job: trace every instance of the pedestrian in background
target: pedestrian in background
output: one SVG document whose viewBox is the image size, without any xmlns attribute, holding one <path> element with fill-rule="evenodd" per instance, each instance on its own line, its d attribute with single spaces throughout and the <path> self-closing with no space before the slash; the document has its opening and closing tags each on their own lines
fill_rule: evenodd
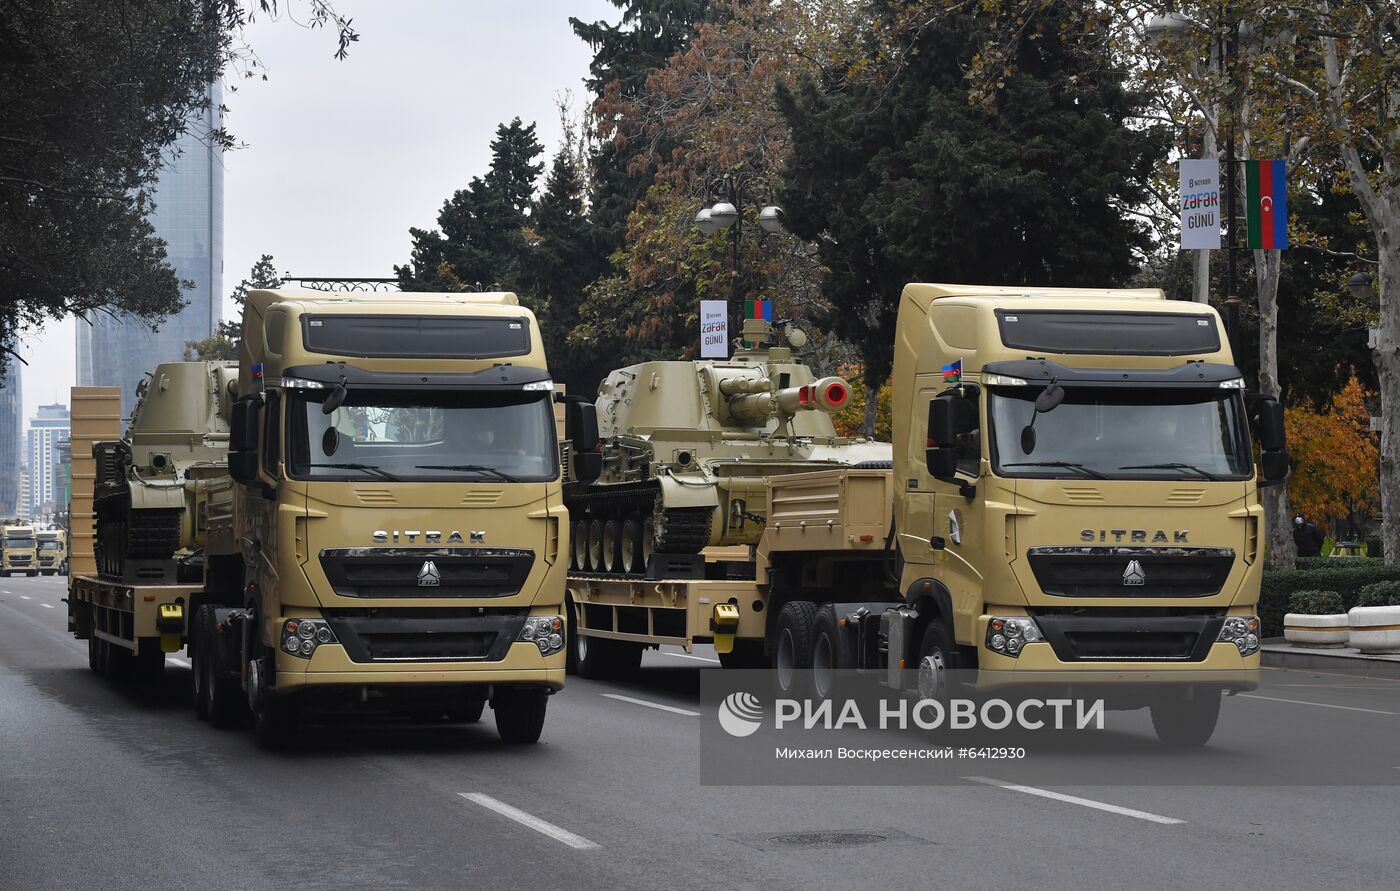
<svg viewBox="0 0 1400 891">
<path fill-rule="evenodd" d="M 1324 538 L 1322 531 L 1315 525 L 1299 514 L 1294 519 L 1295 526 L 1293 536 L 1300 557 L 1313 557 L 1320 556 Z"/>
</svg>

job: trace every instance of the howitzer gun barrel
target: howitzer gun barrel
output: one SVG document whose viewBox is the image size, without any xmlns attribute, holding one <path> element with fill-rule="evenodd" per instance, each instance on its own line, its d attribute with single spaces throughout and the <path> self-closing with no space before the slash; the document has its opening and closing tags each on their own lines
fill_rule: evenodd
<svg viewBox="0 0 1400 891">
<path fill-rule="evenodd" d="M 785 417 L 790 417 L 802 411 L 822 411 L 828 413 L 839 411 L 849 399 L 850 386 L 840 377 L 826 377 L 805 386 L 791 387 L 774 391 L 733 395 L 727 404 L 730 415 L 737 421 L 756 425 L 765 423 L 775 413 Z"/>
</svg>

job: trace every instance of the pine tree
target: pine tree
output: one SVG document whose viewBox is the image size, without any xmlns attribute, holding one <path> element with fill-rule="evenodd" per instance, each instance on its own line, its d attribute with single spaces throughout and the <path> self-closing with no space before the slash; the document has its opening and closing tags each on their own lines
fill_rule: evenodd
<svg viewBox="0 0 1400 891">
<path fill-rule="evenodd" d="M 199 341 L 186 341 L 185 346 L 185 360 L 226 361 L 238 361 L 241 341 L 242 326 L 241 319 L 226 319 L 219 322 L 217 334 Z M 273 256 L 263 253 L 251 268 L 250 273 L 236 285 L 230 294 L 230 300 L 241 309 L 250 290 L 278 288 L 282 285 L 282 277 L 277 273 Z"/>
</svg>

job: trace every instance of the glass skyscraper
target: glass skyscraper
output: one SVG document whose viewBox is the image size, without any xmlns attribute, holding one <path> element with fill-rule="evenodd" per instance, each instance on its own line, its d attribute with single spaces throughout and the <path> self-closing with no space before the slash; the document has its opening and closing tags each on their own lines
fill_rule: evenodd
<svg viewBox="0 0 1400 891">
<path fill-rule="evenodd" d="M 122 413 L 128 418 L 135 405 L 136 385 L 155 364 L 182 359 L 186 343 L 211 337 L 220 321 L 223 286 L 223 169 L 219 150 L 207 135 L 222 124 L 220 113 L 221 89 L 217 83 L 209 89 L 210 107 L 195 116 L 184 136 L 167 151 L 167 162 L 160 175 L 154 194 L 155 209 L 150 218 L 156 235 L 167 243 L 168 260 L 179 279 L 194 283 L 184 293 L 186 308 L 160 323 L 156 331 L 139 319 L 118 319 L 102 313 L 77 322 L 77 380 L 79 386 L 117 386 L 122 388 Z"/>
<path fill-rule="evenodd" d="M 63 446 L 70 441 L 70 415 L 68 407 L 62 404 L 40 405 L 37 414 L 29 423 L 27 465 L 29 470 L 28 517 L 33 521 L 50 519 L 55 512 L 66 510 L 66 506 L 59 503 L 64 494 L 55 483 L 58 477 L 55 471 L 62 460 Z"/>
<path fill-rule="evenodd" d="M 20 479 L 24 448 L 23 431 L 22 364 L 11 355 L 6 360 L 6 375 L 0 386 L 0 519 L 13 518 L 19 515 Z"/>
</svg>

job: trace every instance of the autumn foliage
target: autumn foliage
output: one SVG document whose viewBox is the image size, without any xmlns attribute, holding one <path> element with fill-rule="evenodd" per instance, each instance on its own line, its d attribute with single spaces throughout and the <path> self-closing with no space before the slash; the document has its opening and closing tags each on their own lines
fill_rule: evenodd
<svg viewBox="0 0 1400 891">
<path fill-rule="evenodd" d="M 851 397 L 845 406 L 832 417 L 838 435 L 850 437 L 862 437 L 863 432 L 867 394 L 863 368 L 855 363 L 838 366 L 837 373 L 851 384 Z M 891 442 L 891 413 L 892 383 L 888 379 L 876 392 L 875 441 Z"/>
<path fill-rule="evenodd" d="M 1286 409 L 1285 416 L 1289 452 L 1295 464 L 1289 481 L 1289 498 L 1296 511 L 1317 523 L 1335 519 L 1354 521 L 1373 515 L 1379 510 L 1378 469 L 1379 454 L 1375 434 L 1369 430 L 1370 411 L 1366 403 L 1369 395 L 1354 376 L 1320 411 L 1307 405 Z"/>
</svg>

